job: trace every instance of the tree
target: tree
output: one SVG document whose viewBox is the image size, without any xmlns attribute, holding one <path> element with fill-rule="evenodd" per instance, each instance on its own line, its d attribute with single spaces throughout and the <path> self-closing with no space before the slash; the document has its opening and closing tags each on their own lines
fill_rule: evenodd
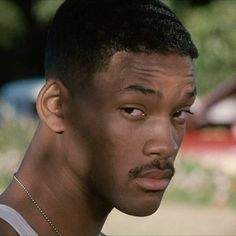
<svg viewBox="0 0 236 236">
<path fill-rule="evenodd" d="M 0 29 L 1 33 L 0 42 L 0 53 L 1 75 L 0 84 L 10 80 L 33 76 L 43 76 L 43 62 L 45 45 L 47 33 L 48 25 L 57 7 L 63 1 L 59 0 L 0 0 Z"/>
<path fill-rule="evenodd" d="M 169 0 L 169 4 L 183 21 L 186 27 L 190 30 L 192 37 L 198 48 L 200 56 L 195 62 L 196 68 L 196 74 L 199 94 L 204 94 L 215 87 L 223 80 L 230 78 L 236 74 L 236 52 L 236 32 L 235 28 L 236 16 L 236 0 L 216 0 L 212 1 L 196 0 Z"/>
</svg>

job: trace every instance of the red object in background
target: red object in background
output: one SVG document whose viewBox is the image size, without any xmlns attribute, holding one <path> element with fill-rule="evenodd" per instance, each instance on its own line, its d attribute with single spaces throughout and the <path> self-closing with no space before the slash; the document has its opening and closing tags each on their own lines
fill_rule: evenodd
<svg viewBox="0 0 236 236">
<path fill-rule="evenodd" d="M 221 83 L 213 90 L 209 93 L 203 97 L 197 97 L 193 105 L 191 110 L 192 110 L 195 116 L 190 117 L 187 123 L 187 126 L 192 129 L 198 129 L 203 127 L 216 126 L 214 127 L 226 126 L 230 127 L 236 124 L 236 75 L 231 78 L 232 79 L 225 80 Z"/>
<path fill-rule="evenodd" d="M 216 158 L 219 156 L 225 157 L 228 153 L 231 156 L 236 157 L 236 75 L 231 78 L 232 79 L 225 80 L 220 84 L 217 87 L 204 97 L 196 99 L 195 103 L 193 104 L 192 109 L 194 116 L 189 117 L 187 121 L 187 129 L 185 138 L 184 138 L 181 150 L 183 154 L 193 154 L 193 156 L 200 154 L 198 153 L 205 154 L 212 153 Z"/>
<path fill-rule="evenodd" d="M 198 152 L 221 153 L 235 152 L 236 155 L 236 139 L 232 134 L 229 129 L 223 128 L 204 128 L 206 129 L 194 130 L 187 130 L 185 137 L 182 144 L 181 151 L 184 153 L 188 152 L 194 153 Z"/>
</svg>

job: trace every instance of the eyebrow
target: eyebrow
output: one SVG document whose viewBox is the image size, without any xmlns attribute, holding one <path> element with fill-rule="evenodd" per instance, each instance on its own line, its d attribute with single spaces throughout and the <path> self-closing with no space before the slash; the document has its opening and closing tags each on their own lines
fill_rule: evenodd
<svg viewBox="0 0 236 236">
<path fill-rule="evenodd" d="M 148 95 L 155 95 L 159 97 L 162 97 L 162 93 L 160 91 L 144 87 L 144 86 L 136 84 L 132 85 L 128 85 L 130 86 L 124 88 L 119 91 L 121 92 L 125 91 L 129 90 L 127 91 L 132 91 L 139 92 L 147 96 Z M 187 92 L 186 91 L 185 97 L 188 99 L 190 99 L 196 96 L 197 94 L 197 89 L 195 85 L 193 89 L 194 90 Z"/>
<path fill-rule="evenodd" d="M 133 85 L 131 85 L 122 89 L 121 91 L 128 90 L 128 91 L 132 91 L 139 92 L 145 95 L 156 95 L 160 97 L 161 95 L 160 91 L 155 90 L 153 89 L 147 88 L 141 85 L 135 84 Z"/>
</svg>

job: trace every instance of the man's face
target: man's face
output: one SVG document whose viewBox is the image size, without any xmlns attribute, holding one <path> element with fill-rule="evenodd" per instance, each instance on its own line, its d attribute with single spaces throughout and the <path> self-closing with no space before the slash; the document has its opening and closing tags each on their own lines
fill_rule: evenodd
<svg viewBox="0 0 236 236">
<path fill-rule="evenodd" d="M 195 85 L 193 77 L 192 59 L 185 56 L 119 52 L 112 57 L 107 68 L 96 74 L 91 87 L 74 98 L 71 107 L 71 121 L 67 133 L 68 139 L 68 155 L 71 162 L 71 167 L 75 171 L 80 183 L 84 185 L 83 189 L 92 191 L 93 195 L 98 197 L 110 206 L 132 215 L 143 216 L 154 213 L 159 206 L 164 192 L 174 172 L 173 164 L 184 134 L 186 117 L 195 98 Z"/>
</svg>

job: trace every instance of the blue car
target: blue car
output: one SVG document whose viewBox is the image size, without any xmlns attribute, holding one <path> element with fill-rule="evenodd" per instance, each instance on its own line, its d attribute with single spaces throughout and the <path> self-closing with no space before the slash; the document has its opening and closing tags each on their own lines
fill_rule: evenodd
<svg viewBox="0 0 236 236">
<path fill-rule="evenodd" d="M 26 79 L 14 81 L 9 82 L 3 85 L 0 89 L 0 102 L 1 100 L 0 107 L 0 112 L 2 117 L 9 117 L 10 115 L 14 115 L 18 117 L 21 116 L 28 116 L 32 117 L 36 115 L 35 102 L 38 94 L 43 85 L 44 85 L 45 81 L 43 78 L 34 78 L 32 79 Z"/>
</svg>

